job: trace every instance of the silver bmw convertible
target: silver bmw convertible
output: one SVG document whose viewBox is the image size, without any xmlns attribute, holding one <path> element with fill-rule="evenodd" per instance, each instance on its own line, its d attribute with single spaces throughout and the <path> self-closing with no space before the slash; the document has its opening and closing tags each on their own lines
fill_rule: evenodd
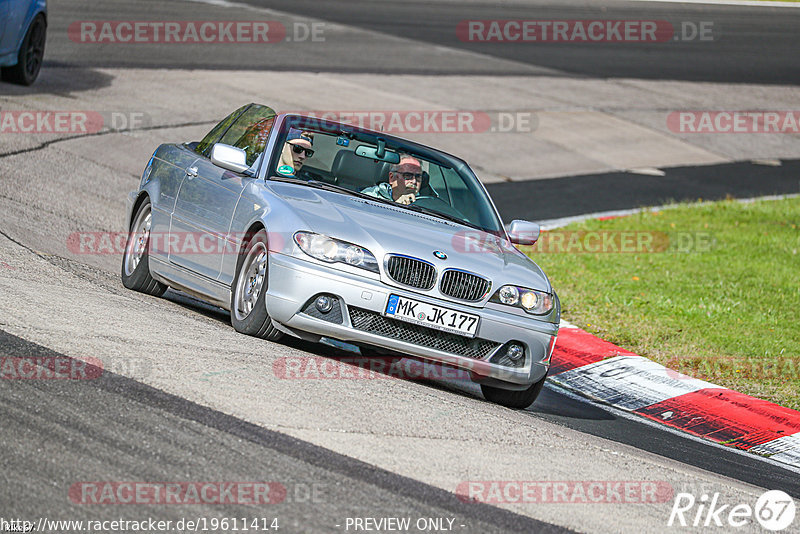
<svg viewBox="0 0 800 534">
<path fill-rule="evenodd" d="M 486 399 L 515 409 L 532 405 L 545 382 L 560 322 L 560 301 L 543 271 L 514 245 L 533 245 L 539 237 L 539 225 L 518 219 L 505 226 L 485 189 L 465 161 L 435 149 L 388 134 L 296 114 L 278 114 L 269 107 L 249 103 L 219 122 L 200 142 L 159 145 L 145 167 L 139 188 L 128 196 L 128 240 L 120 273 L 125 287 L 160 297 L 169 286 L 230 311 L 232 326 L 239 332 L 276 342 L 284 333 L 311 341 L 336 340 L 361 349 L 364 354 L 400 355 L 463 370 L 479 385 Z"/>
</svg>

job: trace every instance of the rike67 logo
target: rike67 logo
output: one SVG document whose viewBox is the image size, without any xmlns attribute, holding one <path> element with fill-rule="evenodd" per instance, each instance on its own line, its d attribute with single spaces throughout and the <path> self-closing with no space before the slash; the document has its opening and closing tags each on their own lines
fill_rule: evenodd
<svg viewBox="0 0 800 534">
<path fill-rule="evenodd" d="M 698 500 L 692 493 L 677 493 L 667 525 L 683 527 L 723 527 L 727 529 L 743 527 L 752 524 L 754 519 L 765 529 L 771 531 L 781 531 L 793 524 L 796 512 L 796 506 L 793 499 L 782 490 L 770 490 L 761 495 L 753 506 L 746 503 L 730 504 L 722 501 L 718 492 L 710 496 L 704 492 Z"/>
</svg>

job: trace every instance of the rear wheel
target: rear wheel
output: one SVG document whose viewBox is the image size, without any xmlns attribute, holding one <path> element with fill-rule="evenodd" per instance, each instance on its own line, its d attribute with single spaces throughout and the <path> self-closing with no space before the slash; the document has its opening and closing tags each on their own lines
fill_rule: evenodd
<svg viewBox="0 0 800 534">
<path fill-rule="evenodd" d="M 2 68 L 2 76 L 3 80 L 23 85 L 30 85 L 35 81 L 38 76 L 43 60 L 46 37 L 46 23 L 43 15 L 39 14 L 33 20 L 26 34 L 19 51 L 17 64 L 11 67 L 6 67 Z"/>
<path fill-rule="evenodd" d="M 539 381 L 533 384 L 527 389 L 518 391 L 508 390 L 485 385 L 481 385 L 481 389 L 484 396 L 488 401 L 510 408 L 517 409 L 524 409 L 530 406 L 534 403 L 541 391 L 546 380 L 546 376 Z"/>
<path fill-rule="evenodd" d="M 268 281 L 268 256 L 267 233 L 262 229 L 250 238 L 238 260 L 236 274 L 231 293 L 231 321 L 234 328 L 239 332 L 273 341 L 280 339 L 283 334 L 272 325 L 272 321 L 266 310 L 266 297 Z"/>
<path fill-rule="evenodd" d="M 161 296 L 167 290 L 167 286 L 155 280 L 151 275 L 149 268 L 149 253 L 150 231 L 152 218 L 150 202 L 146 199 L 137 211 L 129 232 L 122 264 L 121 275 L 123 284 L 126 288 L 156 296 Z"/>
</svg>

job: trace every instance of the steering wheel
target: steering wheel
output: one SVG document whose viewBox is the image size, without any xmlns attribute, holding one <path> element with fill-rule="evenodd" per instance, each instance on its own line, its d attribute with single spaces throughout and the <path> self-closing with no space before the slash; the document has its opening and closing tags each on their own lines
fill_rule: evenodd
<svg viewBox="0 0 800 534">
<path fill-rule="evenodd" d="M 412 205 L 417 205 L 424 208 L 439 212 L 445 215 L 456 217 L 461 219 L 465 219 L 463 214 L 438 196 L 426 195 L 421 196 L 417 196 Z"/>
</svg>

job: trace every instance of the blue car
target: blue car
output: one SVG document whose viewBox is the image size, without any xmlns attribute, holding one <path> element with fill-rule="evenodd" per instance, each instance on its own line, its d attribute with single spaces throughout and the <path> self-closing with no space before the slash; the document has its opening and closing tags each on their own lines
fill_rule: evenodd
<svg viewBox="0 0 800 534">
<path fill-rule="evenodd" d="M 0 0 L 0 64 L 3 80 L 23 85 L 30 85 L 37 79 L 43 60 L 46 38 L 47 18 L 46 0 Z"/>
</svg>

